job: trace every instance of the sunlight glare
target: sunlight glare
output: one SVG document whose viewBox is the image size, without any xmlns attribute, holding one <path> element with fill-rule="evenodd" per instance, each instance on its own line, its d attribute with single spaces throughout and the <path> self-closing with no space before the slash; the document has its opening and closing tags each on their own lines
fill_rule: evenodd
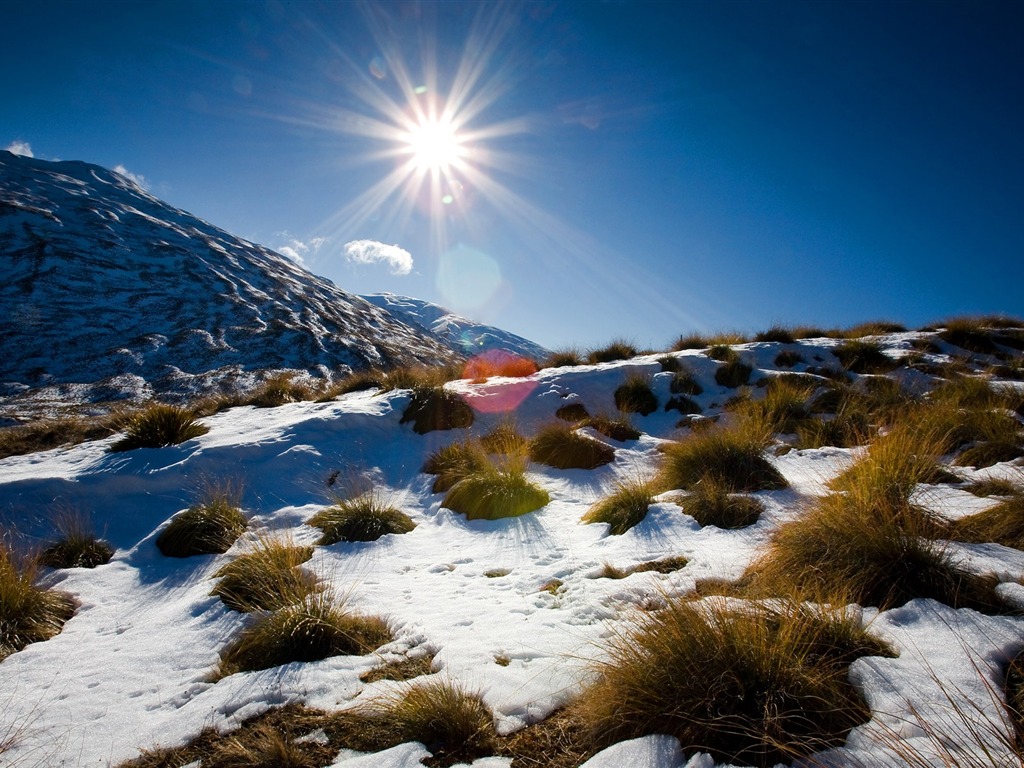
<svg viewBox="0 0 1024 768">
<path fill-rule="evenodd" d="M 457 130 L 451 121 L 443 118 L 424 118 L 409 131 L 406 141 L 414 163 L 418 169 L 434 173 L 445 172 L 452 166 L 457 164 L 463 154 L 463 148 Z"/>
</svg>

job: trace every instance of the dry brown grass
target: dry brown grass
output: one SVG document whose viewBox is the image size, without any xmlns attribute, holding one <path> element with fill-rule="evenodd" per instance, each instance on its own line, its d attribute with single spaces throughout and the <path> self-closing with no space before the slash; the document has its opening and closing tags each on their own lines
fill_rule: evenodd
<svg viewBox="0 0 1024 768">
<path fill-rule="evenodd" d="M 785 479 L 763 455 L 769 440 L 766 435 L 743 425 L 731 427 L 714 427 L 699 431 L 678 442 L 668 445 L 664 451 L 663 461 L 656 482 L 659 489 L 689 489 L 708 478 L 730 492 L 744 492 L 779 489 L 787 486 Z"/>
</svg>

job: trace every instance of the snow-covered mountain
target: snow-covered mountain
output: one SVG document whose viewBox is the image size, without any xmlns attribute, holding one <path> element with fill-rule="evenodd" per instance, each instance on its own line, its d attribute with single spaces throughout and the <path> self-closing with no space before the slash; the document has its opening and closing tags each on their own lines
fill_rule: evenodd
<svg viewBox="0 0 1024 768">
<path fill-rule="evenodd" d="M 288 368 L 321 373 L 411 363 L 433 363 L 454 358 L 452 350 L 417 325 L 411 325 L 316 276 L 267 248 L 242 240 L 160 200 L 117 173 L 82 162 L 52 162 L 0 152 L 0 257 L 4 278 L 0 291 L 0 356 L 4 366 L 0 381 L 0 401 L 49 390 L 51 397 L 84 401 L 155 395 L 186 395 L 243 382 L 259 370 Z"/>
<path fill-rule="evenodd" d="M 536 360 L 541 360 L 549 354 L 549 350 L 525 338 L 504 330 L 467 319 L 442 306 L 424 300 L 388 293 L 381 293 L 361 296 L 366 300 L 409 323 L 418 325 L 429 331 L 460 354 L 471 355 L 490 350 L 503 350 Z"/>
</svg>

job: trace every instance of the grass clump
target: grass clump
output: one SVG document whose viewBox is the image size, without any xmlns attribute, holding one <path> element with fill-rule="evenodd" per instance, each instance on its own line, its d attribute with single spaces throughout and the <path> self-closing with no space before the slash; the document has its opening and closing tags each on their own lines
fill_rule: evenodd
<svg viewBox="0 0 1024 768">
<path fill-rule="evenodd" d="M 107 416 L 90 418 L 78 417 L 39 420 L 28 424 L 0 428 L 0 458 L 31 453 L 108 437 L 117 430 L 118 417 Z"/>
<path fill-rule="evenodd" d="M 578 402 L 574 402 L 560 407 L 556 410 L 555 415 L 559 419 L 573 423 L 577 423 L 589 418 L 590 414 L 584 405 Z"/>
<path fill-rule="evenodd" d="M 472 409 L 457 393 L 448 390 L 442 385 L 436 386 L 418 386 L 413 389 L 411 400 L 399 422 L 404 424 L 412 421 L 414 431 L 418 434 L 424 434 L 431 431 L 467 428 L 473 424 L 474 416 Z"/>
<path fill-rule="evenodd" d="M 631 359 L 638 355 L 638 351 L 634 345 L 627 341 L 618 339 L 604 347 L 591 350 L 587 353 L 587 363 L 594 364 L 611 362 L 619 360 Z"/>
<path fill-rule="evenodd" d="M 682 351 L 692 349 L 702 349 L 709 346 L 709 342 L 706 336 L 696 333 L 680 335 L 671 346 L 671 351 Z"/>
<path fill-rule="evenodd" d="M 810 418 L 807 402 L 816 387 L 812 383 L 779 377 L 769 380 L 764 397 L 759 400 L 745 400 L 738 410 L 738 416 L 753 423 L 756 429 L 766 433 L 795 433 L 800 426 Z"/>
<path fill-rule="evenodd" d="M 416 525 L 409 516 L 392 506 L 371 490 L 352 499 L 339 500 L 336 504 L 317 513 L 306 524 L 320 529 L 323 533 L 317 544 L 329 545 L 341 542 L 365 542 L 374 541 L 385 535 L 409 533 Z"/>
<path fill-rule="evenodd" d="M 805 358 L 798 352 L 791 350 L 782 350 L 775 358 L 774 363 L 776 367 L 785 368 L 791 368 L 799 364 L 806 362 Z"/>
<path fill-rule="evenodd" d="M 66 593 L 35 586 L 37 563 L 33 558 L 19 558 L 4 545 L 0 543 L 0 661 L 30 644 L 47 640 L 60 632 L 65 622 L 75 613 L 75 601 Z"/>
<path fill-rule="evenodd" d="M 253 392 L 245 399 L 244 403 L 258 407 L 268 408 L 277 407 L 289 403 L 311 400 L 316 394 L 313 388 L 296 380 L 293 374 L 287 373 L 281 373 L 267 379 Z"/>
<path fill-rule="evenodd" d="M 702 409 L 698 403 L 689 397 L 682 395 L 676 395 L 669 398 L 664 407 L 665 411 L 675 410 L 684 415 L 696 415 L 702 413 Z"/>
<path fill-rule="evenodd" d="M 740 387 L 747 384 L 753 371 L 752 367 L 744 362 L 737 356 L 718 366 L 715 372 L 715 381 L 721 386 L 732 388 Z"/>
<path fill-rule="evenodd" d="M 483 519 L 492 520 L 523 515 L 541 508 L 550 502 L 549 494 L 543 489 L 530 482 L 526 475 L 526 462 L 519 458 L 514 458 L 487 465 L 468 474 L 452 486 L 444 497 L 442 505 L 447 508 L 466 515 L 468 519 Z"/>
<path fill-rule="evenodd" d="M 692 372 L 688 369 L 682 368 L 675 373 L 669 383 L 669 389 L 671 394 L 679 394 L 691 396 L 698 396 L 703 393 L 703 389 Z"/>
<path fill-rule="evenodd" d="M 933 476 L 940 438 L 902 426 L 872 444 L 865 456 L 830 484 L 836 492 L 820 498 L 799 518 L 778 528 L 765 554 L 749 568 L 745 577 L 759 596 L 798 595 L 818 589 L 862 605 L 890 609 L 917 597 L 929 597 L 956 607 L 969 607 L 990 612 L 1001 608 L 992 591 L 995 580 L 974 576 L 957 569 L 943 547 L 932 539 L 943 534 L 942 527 L 909 501 L 917 485 Z"/>
<path fill-rule="evenodd" d="M 739 358 L 739 354 L 729 346 L 725 344 L 714 344 L 708 348 L 705 354 L 710 358 L 722 362 L 727 362 L 735 360 Z"/>
<path fill-rule="evenodd" d="M 612 418 L 601 415 L 593 416 L 580 421 L 579 426 L 591 428 L 609 438 L 618 442 L 624 442 L 639 439 L 642 433 L 630 424 L 628 420 L 621 418 Z"/>
<path fill-rule="evenodd" d="M 603 443 L 585 436 L 569 425 L 555 423 L 545 427 L 529 441 L 529 458 L 536 462 L 560 469 L 593 469 L 611 462 L 614 458 L 614 449 Z"/>
<path fill-rule="evenodd" d="M 59 538 L 44 549 L 39 556 L 39 564 L 58 569 L 78 567 L 91 568 L 108 563 L 115 552 L 113 547 L 107 542 L 98 538 L 84 516 L 68 513 L 57 518 L 56 525 Z"/>
<path fill-rule="evenodd" d="M 753 341 L 761 342 L 793 343 L 795 338 L 791 330 L 783 326 L 778 325 L 774 325 L 765 331 L 756 333 Z"/>
<path fill-rule="evenodd" d="M 221 579 L 210 593 L 220 597 L 229 608 L 243 612 L 263 610 L 275 610 L 301 601 L 317 589 L 315 577 L 297 566 L 312 558 L 313 547 L 296 546 L 287 538 L 272 538 L 261 535 L 243 553 L 219 569 L 213 577 Z"/>
<path fill-rule="evenodd" d="M 712 475 L 697 483 L 687 495 L 677 500 L 684 513 L 692 517 L 702 526 L 713 526 L 723 529 L 736 529 L 754 524 L 764 510 L 764 504 L 757 499 L 749 496 L 730 493 L 724 485 Z"/>
<path fill-rule="evenodd" d="M 535 361 L 500 349 L 495 349 L 486 351 L 471 358 L 464 367 L 462 377 L 478 383 L 492 377 L 507 377 L 520 378 L 530 376 L 538 371 L 538 367 Z"/>
<path fill-rule="evenodd" d="M 209 428 L 197 421 L 189 410 L 170 405 L 156 404 L 128 417 L 125 423 L 125 435 L 111 446 L 110 451 L 125 451 L 140 448 L 156 448 L 175 445 L 207 433 Z"/>
<path fill-rule="evenodd" d="M 899 323 L 888 321 L 868 321 L 853 326 L 843 331 L 842 335 L 847 338 L 853 339 L 888 334 L 906 332 L 907 328 L 903 325 Z"/>
<path fill-rule="evenodd" d="M 953 318 L 947 321 L 944 328 L 938 333 L 939 337 L 948 343 L 975 353 L 995 355 L 999 350 L 993 339 L 993 335 L 990 328 L 983 318 L 976 318 L 964 317 L 962 318 Z"/>
<path fill-rule="evenodd" d="M 221 554 L 227 551 L 248 526 L 248 521 L 238 506 L 238 496 L 229 490 L 212 495 L 202 503 L 193 506 L 173 517 L 156 540 L 156 545 L 164 556 L 179 558 L 207 554 Z"/>
<path fill-rule="evenodd" d="M 859 374 L 882 374 L 887 373 L 900 366 L 901 362 L 885 354 L 879 344 L 856 339 L 846 341 L 831 350 L 846 370 Z"/>
<path fill-rule="evenodd" d="M 578 348 L 571 347 L 561 349 L 552 351 L 542 362 L 541 368 L 573 367 L 583 365 L 585 362 L 583 354 Z"/>
<path fill-rule="evenodd" d="M 689 489 L 706 480 L 722 487 L 730 493 L 780 489 L 787 486 L 786 480 L 764 456 L 767 441 L 763 434 L 758 434 L 748 427 L 739 426 L 730 428 L 714 427 L 696 432 L 666 448 L 657 481 L 658 488 L 666 489 Z"/>
<path fill-rule="evenodd" d="M 460 480 L 469 475 L 486 469 L 489 465 L 487 453 L 479 441 L 467 440 L 449 444 L 438 449 L 427 458 L 422 471 L 436 476 L 432 486 L 432 493 L 446 492 Z"/>
<path fill-rule="evenodd" d="M 383 680 L 406 681 L 432 674 L 433 670 L 433 660 L 435 654 L 431 652 L 404 658 L 398 661 L 391 661 L 376 667 L 360 675 L 360 682 L 369 683 Z"/>
<path fill-rule="evenodd" d="M 993 507 L 956 521 L 950 525 L 950 536 L 957 540 L 978 543 L 987 543 L 992 542 L 1020 550 L 1024 550 L 1024 496 L 1018 493 Z"/>
<path fill-rule="evenodd" d="M 682 364 L 677 357 L 670 355 L 663 355 L 656 360 L 660 366 L 662 372 L 670 372 L 674 373 L 682 370 Z"/>
<path fill-rule="evenodd" d="M 236 672 L 261 670 L 293 662 L 311 662 L 337 655 L 364 655 L 389 642 L 393 639 L 386 622 L 378 617 L 365 617 L 350 613 L 328 591 L 309 595 L 297 604 L 286 606 L 261 617 L 223 651 L 218 669 L 218 677 L 225 677 Z"/>
<path fill-rule="evenodd" d="M 983 497 L 996 496 L 1015 496 L 1021 493 L 1022 489 L 1014 483 L 1008 480 L 997 478 L 986 478 L 967 484 L 964 489 L 977 496 Z"/>
<path fill-rule="evenodd" d="M 421 742 L 433 755 L 426 763 L 430 766 L 449 766 L 459 763 L 469 763 L 479 757 L 495 754 L 498 745 L 493 725 L 493 716 L 477 694 L 470 692 L 453 682 L 437 679 L 415 683 L 378 701 L 339 715 L 340 742 L 347 747 L 361 751 L 376 752 L 407 742 Z"/>
<path fill-rule="evenodd" d="M 524 455 L 527 450 L 527 441 L 518 430 L 513 421 L 506 420 L 496 425 L 491 431 L 480 437 L 480 445 L 487 453 L 511 456 Z"/>
<path fill-rule="evenodd" d="M 754 606 L 732 610 L 724 600 L 699 603 L 676 601 L 663 610 L 642 619 L 638 629 L 612 643 L 609 660 L 597 666 L 598 678 L 575 704 L 590 739 L 602 746 L 655 733 L 671 734 L 689 749 L 709 752 L 716 761 L 766 767 L 842 744 L 851 729 L 867 721 L 871 712 L 848 678 L 848 665 L 858 656 L 892 652 L 861 629 L 858 622 L 839 614 L 822 616 L 794 603 L 775 610 Z"/>
<path fill-rule="evenodd" d="M 581 519 L 585 523 L 607 523 L 610 527 L 609 534 L 620 535 L 641 522 L 645 517 L 655 494 L 652 484 L 648 481 L 636 480 L 617 481 L 612 494 L 592 505 Z"/>
<path fill-rule="evenodd" d="M 614 392 L 614 399 L 616 407 L 619 411 L 626 413 L 638 413 L 645 417 L 659 408 L 657 398 L 652 390 L 649 377 L 634 374 L 629 376 Z"/>
</svg>

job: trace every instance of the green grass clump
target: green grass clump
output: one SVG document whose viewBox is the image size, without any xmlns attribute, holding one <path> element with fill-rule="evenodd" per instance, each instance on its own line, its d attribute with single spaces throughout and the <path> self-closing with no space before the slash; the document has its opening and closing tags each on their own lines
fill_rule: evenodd
<svg viewBox="0 0 1024 768">
<path fill-rule="evenodd" d="M 892 358 L 885 354 L 879 344 L 855 339 L 846 341 L 831 350 L 846 370 L 859 374 L 882 374 L 890 372 L 901 365 L 901 361 Z"/>
<path fill-rule="evenodd" d="M 485 469 L 489 466 L 487 452 L 479 441 L 474 440 L 458 441 L 442 447 L 429 455 L 421 471 L 436 476 L 432 488 L 433 493 L 447 492 L 455 483 L 467 476 Z"/>
<path fill-rule="evenodd" d="M 666 448 L 657 481 L 658 488 L 666 489 L 689 489 L 708 479 L 731 493 L 781 489 L 787 486 L 787 482 L 764 456 L 767 440 L 765 436 L 743 426 L 729 428 L 715 427 L 696 432 Z"/>
<path fill-rule="evenodd" d="M 529 456 L 533 461 L 560 469 L 593 469 L 611 462 L 614 458 L 614 449 L 603 443 L 585 436 L 571 426 L 556 423 L 543 428 L 529 442 Z"/>
<path fill-rule="evenodd" d="M 259 387 L 246 398 L 245 404 L 268 408 L 277 407 L 289 403 L 311 400 L 316 394 L 313 388 L 296 380 L 293 374 L 287 373 L 282 373 L 269 378 L 262 383 Z"/>
<path fill-rule="evenodd" d="M 723 529 L 736 529 L 754 524 L 764 510 L 764 504 L 755 498 L 738 494 L 730 493 L 724 484 L 710 476 L 697 483 L 687 495 L 677 500 L 684 513 L 692 517 L 702 526 L 713 526 Z"/>
<path fill-rule="evenodd" d="M 613 493 L 591 506 L 582 518 L 583 523 L 607 523 L 610 527 L 609 533 L 619 536 L 641 522 L 645 517 L 655 494 L 652 483 L 635 479 L 616 482 Z"/>
<path fill-rule="evenodd" d="M 630 359 L 637 356 L 638 352 L 635 346 L 627 341 L 619 339 L 612 342 L 604 347 L 590 350 L 587 355 L 587 362 L 591 364 L 605 363 L 619 360 Z"/>
<path fill-rule="evenodd" d="M 614 392 L 615 405 L 618 410 L 625 413 L 638 413 L 645 417 L 659 408 L 657 398 L 652 390 L 649 377 L 634 374 L 629 376 Z"/>
<path fill-rule="evenodd" d="M 295 546 L 289 538 L 273 538 L 261 536 L 248 546 L 247 550 L 218 570 L 213 577 L 221 579 L 210 593 L 220 597 L 229 608 L 243 612 L 278 609 L 301 601 L 318 589 L 313 575 L 297 567 L 312 557 L 312 546 Z"/>
<path fill-rule="evenodd" d="M 56 522 L 56 526 L 59 538 L 44 549 L 39 556 L 39 564 L 58 569 L 71 568 L 91 568 L 108 563 L 115 552 L 109 543 L 98 538 L 84 516 L 70 513 L 59 517 Z"/>
<path fill-rule="evenodd" d="M 883 644 L 866 634 L 856 621 L 840 614 L 821 616 L 795 603 L 775 610 L 753 606 L 731 610 L 724 600 L 699 603 L 673 601 L 667 608 L 642 619 L 636 630 L 612 642 L 609 659 L 596 667 L 597 679 L 575 704 L 590 739 L 602 746 L 655 733 L 674 736 L 689 749 L 709 752 L 716 761 L 745 765 L 770 766 L 842 744 L 851 729 L 868 721 L 870 710 L 848 679 L 848 666 L 855 657 L 891 653 Z"/>
<path fill-rule="evenodd" d="M 126 418 L 125 435 L 111 446 L 110 451 L 125 451 L 140 448 L 156 448 L 175 445 L 205 434 L 209 431 L 207 427 L 197 421 L 189 410 L 170 405 L 156 404 Z"/>
<path fill-rule="evenodd" d="M 306 524 L 320 529 L 323 533 L 317 544 L 329 545 L 341 542 L 363 542 L 374 541 L 387 534 L 401 534 L 411 532 L 416 525 L 409 516 L 389 504 L 372 491 L 370 491 L 351 499 L 344 499 L 314 515 Z"/>
<path fill-rule="evenodd" d="M 753 371 L 752 367 L 744 362 L 738 357 L 729 360 L 717 368 L 715 372 L 715 381 L 721 386 L 732 388 L 740 387 L 748 383 L 750 376 Z"/>
<path fill-rule="evenodd" d="M 237 506 L 237 499 L 230 496 L 222 495 L 213 497 L 174 516 L 156 539 L 156 545 L 164 556 L 183 558 L 196 555 L 225 553 L 246 529 L 248 524 L 246 517 Z"/>
<path fill-rule="evenodd" d="M 60 632 L 65 622 L 75 613 L 75 603 L 69 594 L 53 590 L 47 590 L 35 585 L 37 565 L 35 560 L 30 558 L 19 559 L 5 546 L 0 543 L 0 661 L 30 644 L 47 640 Z"/>
<path fill-rule="evenodd" d="M 473 424 L 474 418 L 473 411 L 461 396 L 439 384 L 439 386 L 418 386 L 413 389 L 411 401 L 402 415 L 400 423 L 412 422 L 414 431 L 418 434 L 424 434 L 431 431 L 467 428 Z"/>
<path fill-rule="evenodd" d="M 329 592 L 320 592 L 308 596 L 301 601 L 260 617 L 256 622 L 243 631 L 238 638 L 223 650 L 217 676 L 224 677 L 242 671 L 255 671 L 294 662 L 311 662 L 338 655 L 364 655 L 393 640 L 392 635 L 385 621 L 376 617 L 367 617 L 349 613 Z"/>
<path fill-rule="evenodd" d="M 541 508 L 550 502 L 549 494 L 543 489 L 530 482 L 526 475 L 526 463 L 519 456 L 494 463 L 472 472 L 454 484 L 448 491 L 442 503 L 444 507 L 466 515 L 468 519 L 483 519 L 492 520 L 523 515 Z"/>
</svg>

